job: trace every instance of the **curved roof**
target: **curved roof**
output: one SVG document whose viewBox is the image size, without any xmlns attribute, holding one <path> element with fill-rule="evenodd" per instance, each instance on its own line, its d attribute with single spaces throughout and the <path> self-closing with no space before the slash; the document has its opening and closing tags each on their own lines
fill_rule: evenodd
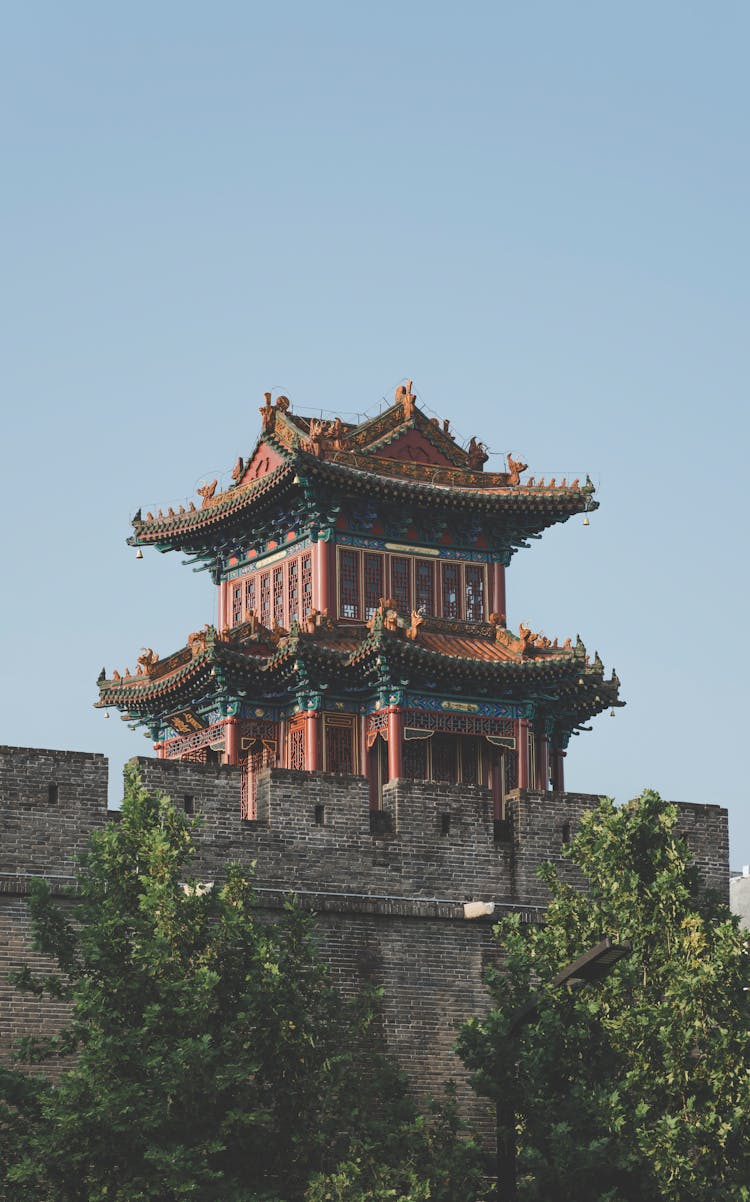
<svg viewBox="0 0 750 1202">
<path fill-rule="evenodd" d="M 431 680 L 460 683 L 461 689 L 474 688 L 491 697 L 520 701 L 543 698 L 547 709 L 558 716 L 570 729 L 612 705 L 619 705 L 619 681 L 614 673 L 607 681 L 598 655 L 591 664 L 581 641 L 560 646 L 522 626 L 518 637 L 499 625 L 424 618 L 418 621 L 378 610 L 367 626 L 335 623 L 314 613 L 303 631 L 295 621 L 290 631 L 267 630 L 253 621 L 219 634 L 211 626 L 191 636 L 186 646 L 162 661 L 147 652 L 134 675 L 99 676 L 99 707 L 116 707 L 131 719 L 162 718 L 186 706 L 224 695 L 263 701 L 273 698 L 282 703 L 292 699 L 304 681 L 307 689 L 333 684 L 361 697 L 375 692 L 385 677 L 393 681 L 407 673 L 411 681 L 428 688 Z"/>
<path fill-rule="evenodd" d="M 264 430 L 248 460 L 238 459 L 229 488 L 216 492 L 217 482 L 199 489 L 203 504 L 142 515 L 140 509 L 133 520 L 134 533 L 128 541 L 135 546 L 157 545 L 161 550 L 176 549 L 205 554 L 231 534 L 251 529 L 255 516 L 277 498 L 285 498 L 303 508 L 312 504 L 310 491 L 334 489 L 341 496 L 369 495 L 424 509 L 459 512 L 468 511 L 509 522 L 515 543 L 575 514 L 596 509 L 591 482 L 521 479 L 528 466 L 508 456 L 508 472 L 483 472 L 487 449 L 473 437 L 467 449 L 459 447 L 445 422 L 443 426 L 421 413 L 409 388 L 397 391 L 396 402 L 381 414 L 358 425 L 293 415 L 284 396 L 272 404 L 269 393 L 261 410 Z"/>
</svg>

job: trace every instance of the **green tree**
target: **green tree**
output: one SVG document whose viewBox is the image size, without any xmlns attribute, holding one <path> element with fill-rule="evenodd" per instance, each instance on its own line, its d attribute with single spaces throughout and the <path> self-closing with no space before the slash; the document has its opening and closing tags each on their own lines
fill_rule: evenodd
<svg viewBox="0 0 750 1202">
<path fill-rule="evenodd" d="M 129 770 L 121 818 L 93 838 L 80 877 L 72 918 L 64 914 L 41 882 L 31 897 L 36 947 L 56 960 L 58 972 L 38 979 L 25 969 L 16 982 L 30 991 L 68 1000 L 71 1018 L 63 1033 L 44 1041 L 27 1040 L 21 1052 L 30 1065 L 61 1056 L 64 1069 L 56 1080 L 5 1071 L 0 1078 L 0 1157 L 5 1199 L 22 1202 L 173 1202 L 184 1199 L 217 1202 L 299 1202 L 314 1177 L 319 1184 L 341 1164 L 358 1157 L 365 1175 L 383 1160 L 379 1147 L 420 1168 L 419 1186 L 429 1192 L 446 1165 L 429 1161 L 430 1131 L 417 1116 L 400 1078 L 376 1049 L 369 1005 L 361 1004 L 356 1016 L 344 1009 L 315 950 L 310 921 L 291 901 L 275 923 L 260 921 L 250 879 L 240 867 L 229 867 L 222 885 L 210 889 L 190 879 L 195 824 L 163 798 L 148 793 Z M 478 1179 L 474 1152 L 456 1140 L 456 1164 L 464 1166 Z"/>
<path fill-rule="evenodd" d="M 472 1021 L 462 1032 L 459 1049 L 481 1092 L 516 1111 L 520 1199 L 566 1202 L 725 1202 L 750 1198 L 750 941 L 723 903 L 700 890 L 689 852 L 675 832 L 677 811 L 649 790 L 622 809 L 607 800 L 585 817 L 567 855 L 582 872 L 585 890 L 564 883 L 550 864 L 540 871 L 552 894 L 544 926 L 524 926 L 515 916 L 498 924 L 497 934 L 507 953 L 504 969 L 491 975 L 494 1009 L 485 1021 Z M 557 972 L 607 935 L 632 942 L 632 956 L 618 964 L 604 981 L 578 989 L 556 989 L 550 984 Z M 537 991 L 540 995 L 537 1021 L 516 1030 L 512 1016 Z"/>
</svg>

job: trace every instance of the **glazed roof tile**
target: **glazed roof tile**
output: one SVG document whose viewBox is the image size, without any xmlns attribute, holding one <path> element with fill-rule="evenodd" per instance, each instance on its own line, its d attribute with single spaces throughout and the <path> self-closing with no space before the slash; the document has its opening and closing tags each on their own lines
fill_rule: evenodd
<svg viewBox="0 0 750 1202">
<path fill-rule="evenodd" d="M 259 628 L 248 634 L 248 624 L 219 636 L 211 627 L 190 637 L 190 644 L 167 658 L 150 663 L 142 675 L 99 679 L 99 706 L 113 706 L 137 715 L 169 711 L 216 691 L 219 677 L 233 688 L 263 696 L 281 687 L 287 690 L 297 687 L 301 663 L 307 672 L 318 668 L 353 687 L 372 688 L 384 658 L 393 666 L 400 662 L 412 672 L 443 678 L 492 682 L 493 691 L 506 696 L 508 687 L 522 695 L 537 682 L 552 684 L 559 699 L 571 698 L 584 717 L 619 702 L 617 677 L 605 682 L 599 657 L 589 666 L 582 643 L 574 647 L 534 646 L 533 639 L 541 639 L 522 627 L 520 639 L 502 629 L 490 635 L 490 624 L 476 624 L 479 633 L 471 633 L 472 623 L 427 619 L 414 638 L 409 638 L 404 624 L 395 630 L 384 629 L 381 619 L 371 621 L 371 627 L 326 623 L 318 615 L 319 627 L 303 633 L 296 624 L 291 632 L 269 632 Z"/>
<path fill-rule="evenodd" d="M 264 441 L 274 448 L 285 460 L 262 478 L 242 481 L 241 469 L 234 484 L 216 493 L 216 483 L 201 488 L 202 506 L 165 514 L 136 514 L 131 545 L 191 545 L 227 525 L 234 526 L 277 492 L 300 486 L 301 476 L 357 493 L 381 494 L 430 508 L 465 509 L 529 519 L 533 532 L 575 513 L 596 508 L 590 481 L 521 483 L 520 474 L 527 466 L 509 459 L 509 472 L 483 472 L 483 445 L 472 438 L 472 451 L 461 449 L 450 435 L 420 412 L 411 393 L 400 389 L 394 406 L 356 427 L 339 421 L 328 423 L 291 414 L 285 397 L 271 405 L 270 393 L 261 411 L 264 429 L 255 451 Z M 440 462 L 414 462 L 384 454 L 390 444 L 415 430 L 434 447 Z"/>
</svg>

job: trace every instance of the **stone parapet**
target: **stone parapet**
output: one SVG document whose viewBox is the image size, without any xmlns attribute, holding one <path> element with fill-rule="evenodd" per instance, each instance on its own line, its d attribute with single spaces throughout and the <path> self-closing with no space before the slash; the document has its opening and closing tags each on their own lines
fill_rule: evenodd
<svg viewBox="0 0 750 1202">
<path fill-rule="evenodd" d="M 291 891 L 305 908 L 317 914 L 320 946 L 340 991 L 351 995 L 364 980 L 383 986 L 383 1037 L 418 1091 L 436 1092 L 448 1078 L 456 1079 L 464 1111 L 478 1130 L 491 1132 L 490 1112 L 470 1091 L 467 1076 L 452 1050 L 460 1024 L 487 1008 L 484 972 L 503 955 L 491 927 L 503 913 L 520 912 L 524 921 L 541 921 L 548 897 L 535 871 L 547 859 L 573 884 L 584 886 L 563 854 L 583 814 L 599 802 L 596 794 L 515 791 L 507 800 L 503 822 L 494 821 L 492 795 L 484 787 L 397 780 L 383 786 L 383 809 L 373 817 L 366 778 L 267 768 L 258 777 L 256 819 L 242 820 L 240 804 L 241 770 L 142 757 L 135 760 L 146 788 L 165 792 L 176 806 L 199 817 L 197 875 L 204 880 L 220 880 L 230 862 L 252 864 L 260 908 L 273 914 Z M 107 761 L 98 755 L 0 747 L 0 933 L 0 1057 L 19 1036 L 57 1028 L 64 1014 L 60 1007 L 15 993 L 7 982 L 8 972 L 30 958 L 28 909 L 24 897 L 35 877 L 46 876 L 57 893 L 71 885 L 77 856 L 85 850 L 90 835 L 118 815 L 107 811 Z M 680 806 L 679 830 L 690 846 L 706 885 L 729 894 L 727 812 L 718 806 Z M 485 904 L 465 910 L 471 901 Z"/>
</svg>

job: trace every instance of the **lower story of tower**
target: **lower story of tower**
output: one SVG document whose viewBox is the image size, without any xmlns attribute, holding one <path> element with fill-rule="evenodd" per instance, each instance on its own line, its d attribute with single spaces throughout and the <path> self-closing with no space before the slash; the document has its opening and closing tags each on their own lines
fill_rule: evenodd
<svg viewBox="0 0 750 1202">
<path fill-rule="evenodd" d="M 548 730 L 527 716 L 523 706 L 485 702 L 466 702 L 407 694 L 395 695 L 385 704 L 347 712 L 342 703 L 329 710 L 319 698 L 311 706 L 299 705 L 284 716 L 275 715 L 269 707 L 236 704 L 236 713 L 154 744 L 161 758 L 206 764 L 228 764 L 241 768 L 243 818 L 254 819 L 257 776 L 264 767 L 279 767 L 302 772 L 318 771 L 338 775 L 364 775 L 369 781 L 371 810 L 380 809 L 383 785 L 392 779 L 408 779 L 487 787 L 492 793 L 496 820 L 503 819 L 505 797 L 516 788 L 564 790 L 563 762 L 566 751 Z M 189 713 L 182 718 L 186 726 L 190 724 Z"/>
</svg>

